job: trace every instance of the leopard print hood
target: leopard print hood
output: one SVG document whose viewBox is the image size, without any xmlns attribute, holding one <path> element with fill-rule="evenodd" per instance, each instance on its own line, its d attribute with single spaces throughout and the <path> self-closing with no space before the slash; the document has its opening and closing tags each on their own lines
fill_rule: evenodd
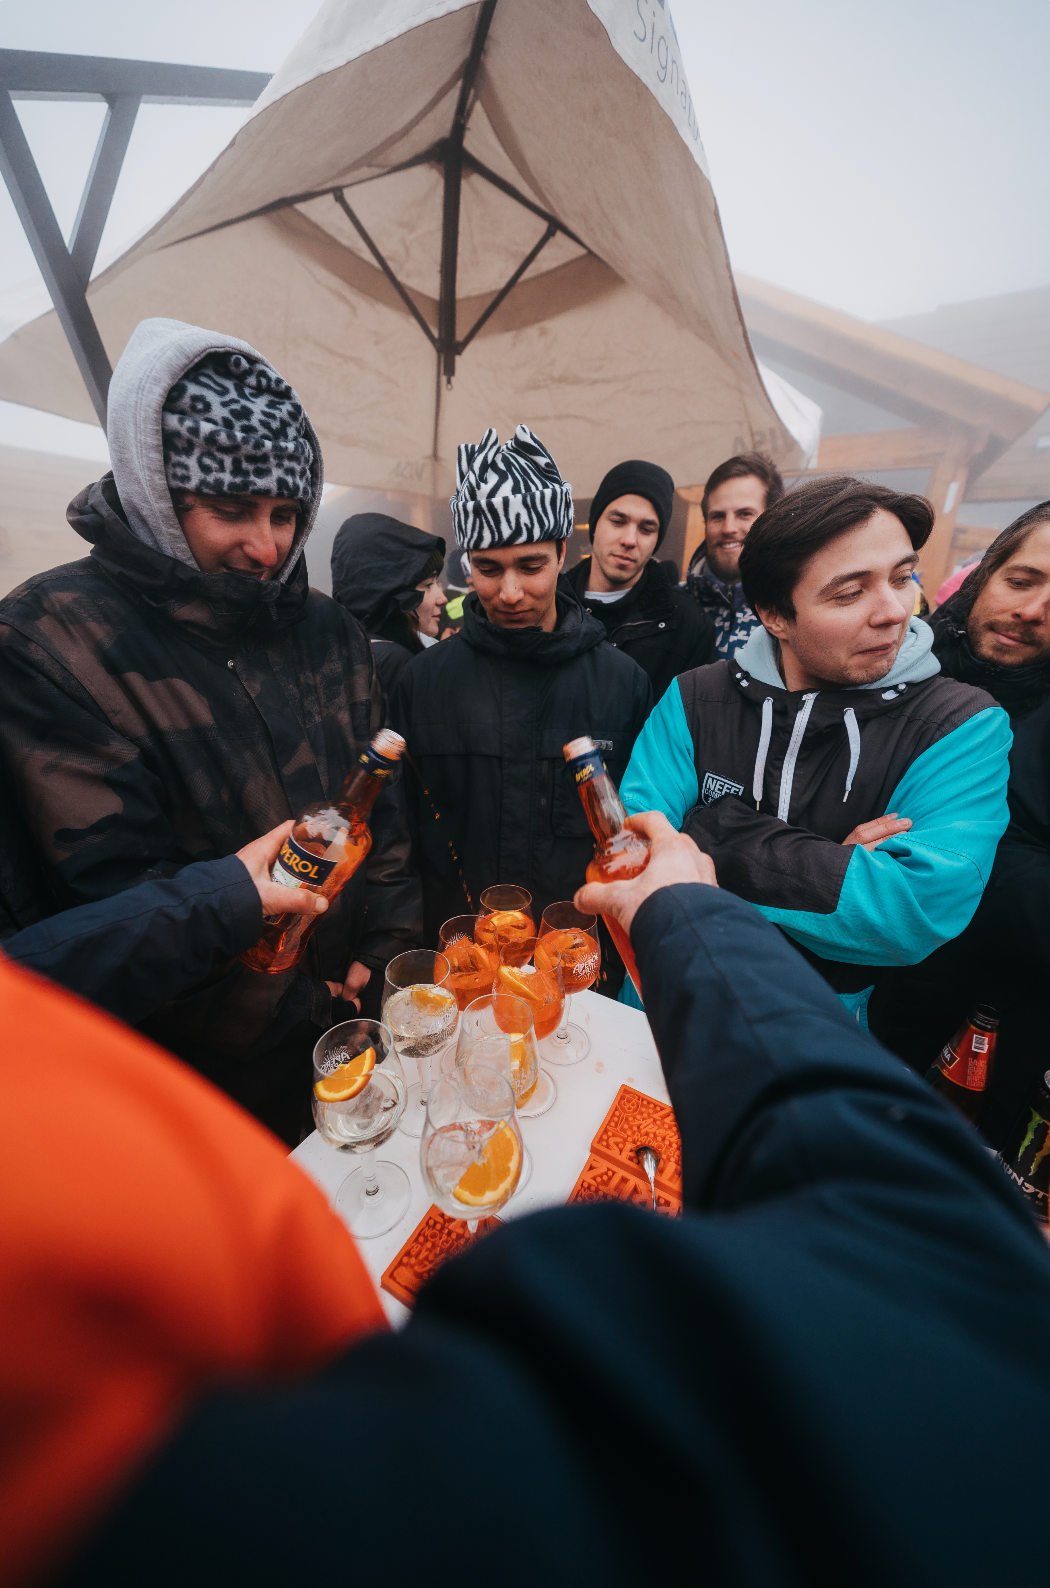
<svg viewBox="0 0 1050 1588">
<path fill-rule="evenodd" d="M 257 365 L 268 367 L 260 354 L 243 340 L 169 319 L 155 318 L 139 322 L 115 368 L 108 397 L 108 436 L 113 474 L 126 522 L 133 535 L 147 547 L 194 569 L 198 568 L 175 514 L 166 477 L 163 411 L 170 392 L 199 361 L 212 353 L 235 353 Z M 283 585 L 292 577 L 320 505 L 323 483 L 323 465 L 319 442 L 307 415 L 302 413 L 302 436 L 309 474 L 309 494 L 292 548 L 276 582 Z M 239 489 L 252 489 L 245 482 Z"/>
</svg>

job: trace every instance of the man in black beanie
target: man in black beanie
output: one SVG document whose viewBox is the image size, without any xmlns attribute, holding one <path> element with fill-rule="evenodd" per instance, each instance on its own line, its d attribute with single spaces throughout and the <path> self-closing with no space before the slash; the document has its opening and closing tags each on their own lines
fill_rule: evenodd
<svg viewBox="0 0 1050 1588">
<path fill-rule="evenodd" d="M 673 503 L 674 483 L 667 470 L 639 459 L 615 465 L 604 477 L 592 501 L 589 518 L 592 555 L 579 563 L 566 578 L 583 604 L 604 625 L 609 642 L 632 657 L 649 675 L 657 702 L 678 674 L 717 660 L 715 627 L 710 617 L 673 583 L 673 577 L 654 558 L 667 532 Z"/>
</svg>

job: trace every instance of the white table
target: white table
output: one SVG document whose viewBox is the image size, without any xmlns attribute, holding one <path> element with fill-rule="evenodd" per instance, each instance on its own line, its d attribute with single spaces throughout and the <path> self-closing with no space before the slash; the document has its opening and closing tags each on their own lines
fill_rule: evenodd
<svg viewBox="0 0 1050 1588">
<path fill-rule="evenodd" d="M 592 1052 L 574 1066 L 546 1066 L 558 1085 L 558 1099 L 545 1115 L 520 1121 L 523 1138 L 534 1163 L 530 1182 L 499 1215 L 505 1220 L 549 1206 L 564 1205 L 585 1163 L 591 1141 L 609 1109 L 620 1086 L 625 1083 L 663 1103 L 669 1101 L 660 1063 L 644 1014 L 590 992 L 574 995 L 569 1019 L 588 1030 Z M 431 1201 L 423 1186 L 419 1165 L 419 1141 L 398 1131 L 379 1150 L 378 1157 L 398 1163 L 408 1174 L 413 1192 L 407 1216 L 385 1236 L 360 1242 L 360 1251 L 378 1288 L 382 1274 L 423 1217 Z M 332 1148 L 315 1132 L 291 1155 L 333 1202 L 338 1186 L 363 1160 Z M 395 1327 L 407 1319 L 409 1310 L 387 1292 L 379 1291 L 389 1319 Z"/>
</svg>

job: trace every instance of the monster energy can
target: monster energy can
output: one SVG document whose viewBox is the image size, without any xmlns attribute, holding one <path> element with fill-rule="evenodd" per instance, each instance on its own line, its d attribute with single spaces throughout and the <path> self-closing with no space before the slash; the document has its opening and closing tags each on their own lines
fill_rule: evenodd
<svg viewBox="0 0 1050 1588">
<path fill-rule="evenodd" d="M 1038 1220 L 1047 1224 L 1050 1198 L 1050 1069 L 1033 1089 L 999 1154 L 1000 1160 L 1009 1177 L 1018 1185 Z"/>
</svg>

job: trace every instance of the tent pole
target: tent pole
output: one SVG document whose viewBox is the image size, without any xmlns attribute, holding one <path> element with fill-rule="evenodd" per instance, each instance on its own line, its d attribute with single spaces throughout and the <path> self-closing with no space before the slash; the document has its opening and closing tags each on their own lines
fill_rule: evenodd
<svg viewBox="0 0 1050 1588">
<path fill-rule="evenodd" d="M 443 214 L 438 316 L 438 341 L 445 380 L 450 383 L 455 372 L 456 356 L 456 318 L 458 239 L 465 131 L 473 93 L 485 45 L 497 0 L 484 0 L 479 13 L 470 52 L 465 65 L 455 114 L 444 157 L 443 174 Z"/>
</svg>

